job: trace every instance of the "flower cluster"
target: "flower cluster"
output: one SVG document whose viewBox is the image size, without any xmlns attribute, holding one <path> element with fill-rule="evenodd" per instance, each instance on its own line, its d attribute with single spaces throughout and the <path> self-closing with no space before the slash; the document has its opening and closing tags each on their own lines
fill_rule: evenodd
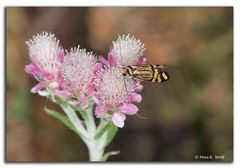
<svg viewBox="0 0 240 168">
<path fill-rule="evenodd" d="M 143 44 L 133 36 L 127 35 L 128 36 L 123 35 L 118 37 L 117 41 L 113 41 L 106 60 L 104 57 L 98 57 L 91 52 L 88 52 L 84 49 L 80 49 L 80 46 L 70 49 L 70 51 L 64 50 L 60 45 L 54 34 L 46 32 L 43 32 L 35 36 L 26 43 L 28 47 L 29 55 L 31 63 L 25 67 L 25 71 L 35 77 L 39 83 L 31 89 L 31 92 L 36 93 L 42 96 L 48 96 L 52 99 L 57 96 L 67 101 L 72 106 L 79 105 L 83 108 L 87 107 L 89 102 L 92 100 L 96 103 L 95 114 L 98 118 L 104 118 L 110 120 L 118 127 L 123 127 L 127 115 L 133 115 L 137 113 L 138 109 L 135 103 L 141 102 L 142 98 L 138 92 L 142 90 L 142 86 L 139 81 L 134 80 L 129 76 L 122 76 L 124 66 L 144 64 L 147 60 L 142 56 L 145 49 Z"/>
<path fill-rule="evenodd" d="M 35 93 L 39 93 L 41 95 L 45 96 L 48 94 L 43 89 L 49 87 L 53 89 L 57 89 L 59 86 L 59 72 L 64 56 L 64 50 L 60 47 L 59 42 L 56 38 L 54 34 L 44 32 L 40 34 L 38 34 L 28 41 L 26 43 L 28 47 L 29 55 L 31 62 L 29 65 L 25 66 L 25 71 L 30 74 L 34 76 L 38 81 L 39 82 L 36 86 L 31 89 L 31 92 Z"/>
</svg>

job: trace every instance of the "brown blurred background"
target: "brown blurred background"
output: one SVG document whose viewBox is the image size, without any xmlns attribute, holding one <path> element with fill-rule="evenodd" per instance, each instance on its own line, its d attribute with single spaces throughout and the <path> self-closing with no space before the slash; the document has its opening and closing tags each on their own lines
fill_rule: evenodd
<svg viewBox="0 0 240 168">
<path fill-rule="evenodd" d="M 46 105 L 52 108 L 59 108 L 44 98 L 30 92 L 30 90 L 37 82 L 23 71 L 24 66 L 30 62 L 25 42 L 35 34 L 44 31 L 55 33 L 64 48 L 68 49 L 79 44 L 84 48 L 97 54 L 106 55 L 111 41 L 116 40 L 118 34 L 131 34 L 137 37 L 145 44 L 146 50 L 145 54 L 149 63 L 158 64 L 167 64 L 171 80 L 165 83 L 159 84 L 144 82 L 143 99 L 139 107 L 139 114 L 149 119 L 143 120 L 135 116 L 129 116 L 126 121 L 126 126 L 118 132 L 117 136 L 107 150 L 120 150 L 121 154 L 111 157 L 109 161 L 201 161 L 195 159 L 194 155 L 225 155 L 224 160 L 212 160 L 216 161 L 231 161 L 233 157 L 233 7 L 154 7 L 150 8 L 142 7 L 129 8 L 125 7 L 57 8 L 39 7 L 19 8 L 11 7 L 6 9 L 7 54 L 6 59 L 6 92 L 7 98 L 6 111 L 6 161 L 88 161 L 87 149 L 81 140 L 72 132 L 56 119 L 46 114 L 42 108 Z"/>
</svg>

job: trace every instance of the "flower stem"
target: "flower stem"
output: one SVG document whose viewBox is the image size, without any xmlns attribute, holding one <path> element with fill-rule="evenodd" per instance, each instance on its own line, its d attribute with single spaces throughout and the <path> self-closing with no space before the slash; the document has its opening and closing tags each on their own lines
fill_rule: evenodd
<svg viewBox="0 0 240 168">
<path fill-rule="evenodd" d="M 104 155 L 104 151 L 107 146 L 112 140 L 117 132 L 117 128 L 109 121 L 100 118 L 100 122 L 97 127 L 97 125 L 95 121 L 93 111 L 93 107 L 94 103 L 90 102 L 88 107 L 85 110 L 81 107 L 75 107 L 71 106 L 64 101 L 60 100 L 62 99 L 57 99 L 56 101 L 61 107 L 76 130 L 76 132 L 82 139 L 86 145 L 88 149 L 89 155 L 89 160 L 92 161 L 104 161 L 111 155 L 116 154 L 114 153 L 108 152 L 106 156 Z M 77 112 L 78 112 L 82 115 L 83 121 L 78 117 Z"/>
<path fill-rule="evenodd" d="M 69 119 L 72 123 L 78 132 L 79 136 L 85 141 L 89 140 L 88 139 L 88 135 L 86 134 L 88 134 L 81 122 L 76 113 L 70 106 L 60 105 L 64 111 L 66 115 L 67 115 Z"/>
<path fill-rule="evenodd" d="M 103 148 L 99 148 L 99 142 L 94 140 L 90 140 L 87 145 L 89 152 L 89 160 L 92 161 L 101 161 L 102 158 L 104 153 L 104 149 Z"/>
<path fill-rule="evenodd" d="M 95 121 L 93 115 L 93 103 L 90 103 L 88 108 L 86 110 L 86 114 L 84 119 L 85 121 L 86 127 L 90 137 L 93 138 L 94 138 L 96 130 L 96 126 Z"/>
<path fill-rule="evenodd" d="M 92 161 L 101 161 L 102 155 L 103 157 L 104 149 L 105 148 L 101 148 L 100 141 L 95 138 L 96 132 L 96 124 L 93 115 L 93 105 L 94 104 L 90 103 L 88 108 L 86 110 L 85 116 L 84 118 L 88 134 L 89 139 L 88 140 L 86 143 L 87 146 L 89 151 L 89 160 Z"/>
</svg>

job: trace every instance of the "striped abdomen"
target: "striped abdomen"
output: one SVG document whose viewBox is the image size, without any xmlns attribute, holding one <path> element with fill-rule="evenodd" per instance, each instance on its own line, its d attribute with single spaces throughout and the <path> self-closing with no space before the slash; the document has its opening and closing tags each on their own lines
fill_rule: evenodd
<svg viewBox="0 0 240 168">
<path fill-rule="evenodd" d="M 143 80 L 145 80 L 153 82 L 163 82 L 168 80 L 169 78 L 169 76 L 167 72 L 163 71 L 164 66 L 163 65 L 147 64 L 145 65 L 137 65 L 129 66 L 125 68 L 123 68 L 124 70 L 123 74 L 124 76 L 128 75 L 134 77 L 132 78 L 137 78 Z"/>
</svg>

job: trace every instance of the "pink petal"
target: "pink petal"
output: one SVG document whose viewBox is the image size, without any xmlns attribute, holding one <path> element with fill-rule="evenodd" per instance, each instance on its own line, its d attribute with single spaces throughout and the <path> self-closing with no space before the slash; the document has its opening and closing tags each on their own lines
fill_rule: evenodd
<svg viewBox="0 0 240 168">
<path fill-rule="evenodd" d="M 52 81 L 49 85 L 49 86 L 51 89 L 55 89 L 59 88 L 59 83 L 55 81 L 53 83 Z"/>
<path fill-rule="evenodd" d="M 93 81 L 91 82 L 90 82 L 87 88 L 87 93 L 86 91 L 87 95 L 91 96 L 94 92 L 95 88 L 95 85 Z"/>
<path fill-rule="evenodd" d="M 142 58 L 141 56 L 136 64 L 138 65 L 142 65 L 146 64 L 147 59 L 146 58 L 142 56 Z"/>
<path fill-rule="evenodd" d="M 94 66 L 94 72 L 95 72 L 99 71 L 102 67 L 102 63 L 96 63 Z"/>
<path fill-rule="evenodd" d="M 134 87 L 134 89 L 138 92 L 142 91 L 143 90 L 143 86 L 139 83 L 136 83 Z"/>
<path fill-rule="evenodd" d="M 100 56 L 99 59 L 100 62 L 105 65 L 109 65 L 109 63 L 104 57 Z"/>
<path fill-rule="evenodd" d="M 131 93 L 127 98 L 127 101 L 130 102 L 135 102 L 140 103 L 142 99 L 142 96 L 141 95 L 134 92 L 135 93 Z"/>
<path fill-rule="evenodd" d="M 115 67 L 117 66 L 117 62 L 116 59 L 113 54 L 113 50 L 111 48 L 108 54 L 108 57 L 109 65 Z"/>
<path fill-rule="evenodd" d="M 24 69 L 25 71 L 26 72 L 30 74 L 34 73 L 33 72 L 33 65 L 31 64 L 27 64 L 29 65 L 26 65 Z"/>
<path fill-rule="evenodd" d="M 32 93 L 37 93 L 37 92 L 42 90 L 42 89 L 46 87 L 46 84 L 43 82 L 39 82 L 38 84 L 34 86 L 31 90 Z"/>
<path fill-rule="evenodd" d="M 59 57 L 61 64 L 64 60 L 64 49 L 61 49 L 59 55 Z"/>
<path fill-rule="evenodd" d="M 114 124 L 115 125 L 118 127 L 122 128 L 124 125 L 124 121 L 126 118 L 125 114 L 119 113 L 120 112 L 117 112 L 113 113 L 112 117 L 112 121 Z"/>
<path fill-rule="evenodd" d="M 128 103 L 124 103 L 123 106 L 120 107 L 121 111 L 126 114 L 131 115 L 133 115 L 137 113 L 138 109 L 138 107 L 132 104 Z"/>
<path fill-rule="evenodd" d="M 76 99 L 80 102 L 86 102 L 88 98 L 87 96 L 83 95 L 80 96 Z"/>
<path fill-rule="evenodd" d="M 117 107 L 119 107 L 123 105 L 123 102 L 118 102 L 114 105 Z"/>
<path fill-rule="evenodd" d="M 43 76 L 47 78 L 49 80 L 53 80 L 54 78 L 54 74 L 52 74 L 48 72 L 43 72 Z"/>
<path fill-rule="evenodd" d="M 41 73 L 41 69 L 35 64 L 33 63 L 29 63 L 31 64 L 26 65 L 24 69 L 26 73 L 27 72 L 28 74 L 37 75 L 40 73 Z"/>
<path fill-rule="evenodd" d="M 99 107 L 98 105 L 95 109 L 95 115 L 99 115 L 97 116 L 102 115 L 109 109 L 105 107 L 107 106 L 101 105 Z"/>
<path fill-rule="evenodd" d="M 65 90 L 58 90 L 56 91 L 56 95 L 57 95 L 62 98 L 67 99 L 71 96 L 71 93 Z"/>
<path fill-rule="evenodd" d="M 58 83 L 62 86 L 64 86 L 65 82 L 63 76 L 62 77 L 62 72 L 61 68 L 59 69 L 58 70 Z"/>
</svg>

